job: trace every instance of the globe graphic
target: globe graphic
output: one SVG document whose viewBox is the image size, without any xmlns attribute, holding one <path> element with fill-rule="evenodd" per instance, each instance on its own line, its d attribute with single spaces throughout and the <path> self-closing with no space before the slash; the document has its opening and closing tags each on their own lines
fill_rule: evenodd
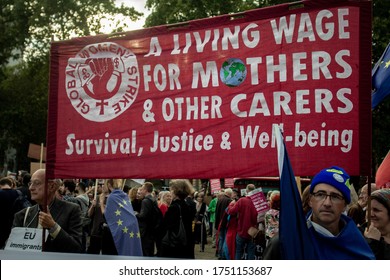
<svg viewBox="0 0 390 280">
<path fill-rule="evenodd" d="M 226 85 L 230 87 L 236 87 L 238 86 L 245 80 L 247 73 L 246 67 L 242 60 L 241 60 L 237 58 L 229 58 L 229 59 L 224 62 L 223 62 L 222 66 L 220 70 L 220 78 L 222 82 Z"/>
</svg>

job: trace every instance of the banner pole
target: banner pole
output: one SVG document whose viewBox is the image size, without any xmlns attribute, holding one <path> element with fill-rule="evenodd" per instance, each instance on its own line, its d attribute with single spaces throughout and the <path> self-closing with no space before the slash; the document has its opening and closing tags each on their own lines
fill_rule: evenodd
<svg viewBox="0 0 390 280">
<path fill-rule="evenodd" d="M 98 180 L 100 179 L 96 179 L 95 182 L 94 197 L 95 201 L 97 198 L 97 192 Z"/>
<path fill-rule="evenodd" d="M 127 179 L 124 179 L 122 186 L 122 192 L 123 190 Z"/>
<path fill-rule="evenodd" d="M 40 158 L 40 163 L 39 168 L 42 169 L 43 155 L 43 147 L 44 149 L 43 143 L 41 143 Z"/>
<path fill-rule="evenodd" d="M 371 182 L 372 180 L 371 171 L 368 176 L 367 185 L 368 183 L 367 193 L 368 193 L 367 210 L 367 230 L 370 226 L 371 220 L 371 188 Z"/>
<path fill-rule="evenodd" d="M 47 170 L 45 170 L 44 194 L 44 202 L 42 206 L 43 209 L 40 209 L 45 213 L 47 213 L 48 197 L 47 198 L 48 190 L 48 181 Z M 42 227 L 42 251 L 45 251 L 46 245 L 45 247 L 46 235 L 46 229 Z M 41 165 L 40 163 L 40 168 L 42 168 Z"/>
</svg>

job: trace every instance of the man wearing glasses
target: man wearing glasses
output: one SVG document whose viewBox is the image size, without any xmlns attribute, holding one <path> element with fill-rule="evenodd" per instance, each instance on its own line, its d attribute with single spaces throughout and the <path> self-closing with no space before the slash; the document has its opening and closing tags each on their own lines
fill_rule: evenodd
<svg viewBox="0 0 390 280">
<path fill-rule="evenodd" d="M 310 188 L 310 195 L 309 206 L 312 208 L 307 217 L 307 226 L 319 259 L 375 259 L 374 255 L 355 224 L 352 219 L 343 214 L 351 200 L 349 176 L 343 168 L 333 166 L 320 171 L 313 179 Z M 263 258 L 266 259 L 279 259 L 281 256 L 278 238 L 272 238 L 270 243 L 265 252 Z"/>
<path fill-rule="evenodd" d="M 48 180 L 47 191 L 47 201 L 46 212 L 43 208 L 45 203 L 45 169 L 38 169 L 32 176 L 29 185 L 29 189 L 31 193 L 31 197 L 37 204 L 22 210 L 15 214 L 13 226 L 14 227 L 44 228 L 48 230 L 48 235 L 44 247 L 44 251 L 61 252 L 70 252 L 77 253 L 81 252 L 82 223 L 80 218 L 81 212 L 80 207 L 76 204 L 57 199 L 55 195 L 61 184 L 61 180 L 57 179 L 53 180 Z"/>
</svg>

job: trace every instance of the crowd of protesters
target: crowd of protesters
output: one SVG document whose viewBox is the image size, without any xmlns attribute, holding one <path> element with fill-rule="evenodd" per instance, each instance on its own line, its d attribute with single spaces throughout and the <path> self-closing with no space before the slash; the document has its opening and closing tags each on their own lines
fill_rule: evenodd
<svg viewBox="0 0 390 280">
<path fill-rule="evenodd" d="M 124 185 L 116 186 L 114 180 L 87 180 L 83 179 L 47 180 L 47 190 L 45 195 L 45 169 L 40 169 L 31 175 L 24 171 L 19 172 L 17 178 L 9 177 L 0 178 L 0 213 L 1 232 L 0 247 L 4 248 L 13 227 L 31 227 L 48 229 L 48 238 L 45 244 L 45 251 L 114 255 L 118 255 L 113 234 L 105 218 L 106 203 L 113 189 L 120 189 L 127 194 L 139 228 L 143 256 L 194 259 L 196 247 L 202 253 L 208 245 L 215 251 L 215 259 L 280 259 L 278 229 L 279 225 L 280 197 L 279 191 L 270 191 L 268 197 L 271 208 L 268 212 L 258 213 L 251 199 L 247 195 L 256 188 L 249 183 L 243 196 L 239 197 L 237 192 L 228 187 L 210 195 L 207 186 L 203 185 L 197 192 L 188 179 L 170 180 L 169 191 L 156 189 L 150 181 L 138 186 L 130 187 Z M 338 177 L 321 171 L 313 180 L 312 184 L 303 192 L 302 207 L 315 236 L 321 235 L 323 250 L 335 251 L 331 248 L 345 231 L 360 230 L 359 247 L 367 251 L 367 256 L 378 259 L 390 259 L 390 189 L 375 189 L 375 185 L 371 185 L 371 196 L 367 190 L 367 184 L 359 189 L 359 197 L 354 200 L 349 187 L 339 181 L 349 179 L 347 174 Z M 179 232 L 179 220 L 182 220 L 186 234 L 185 243 L 176 245 L 168 244 L 162 240 L 167 231 Z M 32 205 L 24 209 L 15 209 L 14 203 L 21 193 Z M 359 255 L 349 255 L 347 247 L 343 243 L 333 258 L 344 257 L 359 258 Z M 156 208 L 161 210 L 161 221 L 157 222 Z M 251 235 L 250 231 L 257 228 L 256 236 Z M 331 228 L 334 220 L 338 227 Z M 371 207 L 367 212 L 369 198 Z M 156 223 L 160 223 L 158 230 Z"/>
</svg>

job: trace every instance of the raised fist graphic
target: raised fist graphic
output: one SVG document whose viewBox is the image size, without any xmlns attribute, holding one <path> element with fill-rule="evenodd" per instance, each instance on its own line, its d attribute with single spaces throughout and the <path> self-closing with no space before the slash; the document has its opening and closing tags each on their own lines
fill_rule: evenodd
<svg viewBox="0 0 390 280">
<path fill-rule="evenodd" d="M 114 70 L 114 64 L 112 58 L 90 58 L 85 61 L 85 64 L 89 66 L 93 75 L 89 82 L 93 86 L 84 85 L 84 88 L 87 94 L 96 99 L 102 100 L 110 98 L 116 94 L 121 82 L 121 75 Z"/>
</svg>

